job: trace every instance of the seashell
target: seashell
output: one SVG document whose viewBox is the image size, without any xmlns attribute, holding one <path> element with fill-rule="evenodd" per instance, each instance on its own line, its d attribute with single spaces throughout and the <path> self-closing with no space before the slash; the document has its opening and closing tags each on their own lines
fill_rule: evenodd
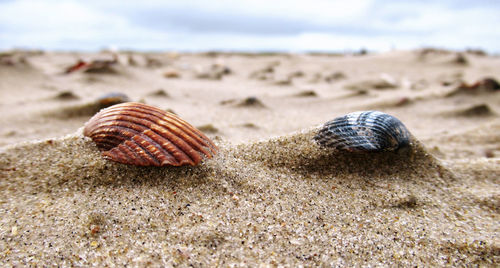
<svg viewBox="0 0 500 268">
<path fill-rule="evenodd" d="M 102 108 L 106 108 L 116 104 L 127 102 L 131 101 L 130 100 L 128 96 L 126 94 L 118 92 L 112 92 L 103 95 L 97 98 L 96 102 L 98 106 L 102 109 Z"/>
<path fill-rule="evenodd" d="M 75 100 L 80 98 L 76 95 L 76 94 L 69 90 L 65 90 L 67 91 L 62 91 L 57 94 L 54 98 L 54 99 L 61 100 Z"/>
<path fill-rule="evenodd" d="M 400 120 L 388 114 L 377 111 L 362 111 L 360 112 L 354 112 L 337 118 L 324 124 L 314 139 L 322 148 L 332 148 L 352 152 L 367 152 L 394 151 L 410 145 L 410 133 Z"/>
<path fill-rule="evenodd" d="M 65 73 L 68 74 L 84 68 L 88 67 L 89 63 L 85 61 L 81 60 L 78 61 L 78 62 L 70 66 L 65 69 Z"/>
<path fill-rule="evenodd" d="M 242 107 L 249 107 L 262 108 L 266 106 L 255 96 L 250 96 L 240 101 L 240 103 L 236 105 Z"/>
<path fill-rule="evenodd" d="M 175 166 L 190 165 L 194 166 L 202 161 L 203 157 L 211 158 L 216 153 L 217 147 L 201 132 L 183 120 L 173 114 L 145 104 L 132 102 L 128 102 L 112 106 L 102 110 L 91 118 L 84 126 L 84 135 L 90 137 L 101 151 L 103 156 L 113 161 L 121 163 L 142 166 L 161 166 L 170 165 Z"/>
</svg>

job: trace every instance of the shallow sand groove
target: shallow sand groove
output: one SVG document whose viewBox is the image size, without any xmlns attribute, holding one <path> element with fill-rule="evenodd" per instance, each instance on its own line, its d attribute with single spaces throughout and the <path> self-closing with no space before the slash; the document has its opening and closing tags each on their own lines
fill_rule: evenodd
<svg viewBox="0 0 500 268">
<path fill-rule="evenodd" d="M 5 264 L 46 264 L 55 262 L 75 265 L 98 264 L 178 264 L 194 266 L 262 263 L 269 264 L 343 265 L 366 264 L 433 265 L 491 264 L 499 261 L 498 227 L 498 209 L 491 199 L 478 200 L 472 193 L 455 192 L 467 182 L 428 154 L 419 142 L 414 140 L 411 150 L 397 153 L 353 154 L 335 153 L 319 149 L 311 140 L 316 128 L 259 142 L 238 145 L 220 144 L 220 154 L 197 167 L 142 168 L 117 164 L 102 159 L 92 142 L 78 133 L 57 139 L 29 142 L 3 148 L 0 154 L 1 262 Z"/>
</svg>

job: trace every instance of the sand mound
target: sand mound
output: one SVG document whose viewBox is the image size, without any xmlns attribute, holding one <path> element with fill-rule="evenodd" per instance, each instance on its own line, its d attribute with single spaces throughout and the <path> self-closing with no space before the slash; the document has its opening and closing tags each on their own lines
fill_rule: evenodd
<svg viewBox="0 0 500 268">
<path fill-rule="evenodd" d="M 464 264 L 464 256 L 477 263 L 493 261 L 498 248 L 494 238 L 477 231 L 474 226 L 487 225 L 490 220 L 477 224 L 473 213 L 485 213 L 484 209 L 455 206 L 458 196 L 453 193 L 453 185 L 457 178 L 436 160 L 415 139 L 410 150 L 396 153 L 356 154 L 338 153 L 320 149 L 311 141 L 316 129 L 259 142 L 239 145 L 220 144 L 220 154 L 196 167 L 143 168 L 118 164 L 102 159 L 92 141 L 78 133 L 61 138 L 4 147 L 0 153 L 1 187 L 0 195 L 4 212 L 1 216 L 3 261 L 18 264 L 46 264 L 54 262 L 78 265 L 93 263 L 137 264 L 142 265 L 150 264 L 219 265 L 251 263 L 318 265 L 322 263 L 348 265 L 357 263 L 412 264 Z M 445 260 L 437 257 L 459 251 Z M 491 202 L 482 200 L 486 210 Z"/>
</svg>

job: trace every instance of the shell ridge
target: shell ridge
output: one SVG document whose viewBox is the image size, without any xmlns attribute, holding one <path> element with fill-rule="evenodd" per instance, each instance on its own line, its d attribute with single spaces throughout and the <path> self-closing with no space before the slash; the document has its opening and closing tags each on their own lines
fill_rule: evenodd
<svg viewBox="0 0 500 268">
<path fill-rule="evenodd" d="M 384 134 L 388 134 L 390 135 L 395 139 L 396 139 L 395 134 L 388 130 L 393 129 L 399 124 L 401 124 L 401 122 L 397 122 L 400 120 L 393 120 L 393 118 L 386 116 L 378 116 L 374 121 L 374 128 L 383 126 L 386 133 Z"/>
<path fill-rule="evenodd" d="M 153 146 L 157 149 L 156 153 L 154 153 L 156 158 L 158 159 L 160 163 L 177 163 L 180 161 L 175 156 L 172 151 L 168 150 L 164 143 L 167 142 L 171 142 L 167 140 L 165 140 L 159 135 L 153 131 L 152 131 L 148 129 L 143 132 L 144 136 L 145 135 L 144 139 L 150 139 Z"/>
<path fill-rule="evenodd" d="M 396 138 L 390 133 L 389 129 L 382 125 L 382 126 L 375 124 L 369 127 L 369 129 L 365 136 L 367 140 L 368 139 L 369 139 L 371 143 L 376 143 L 380 146 L 374 146 L 377 147 L 384 147 L 388 145 L 392 144 L 391 140 L 396 140 Z"/>
<path fill-rule="evenodd" d="M 162 121 L 167 123 L 171 123 L 184 132 L 190 136 L 194 140 L 190 140 L 190 144 L 197 147 L 198 149 L 203 150 L 206 146 L 211 152 L 211 153 L 215 153 L 216 146 L 200 131 L 196 129 L 188 123 L 182 119 L 171 113 L 167 113 L 167 115 L 155 115 Z M 210 152 L 204 151 L 207 156 L 210 155 Z M 159 112 L 155 110 L 151 110 L 152 112 L 159 113 Z M 164 124 L 163 126 L 169 127 L 168 124 Z M 201 148 L 198 144 L 202 144 Z"/>
<path fill-rule="evenodd" d="M 116 125 L 111 128 L 106 129 L 102 129 L 93 133 L 90 137 L 93 139 L 100 141 L 105 138 L 108 142 L 115 140 L 114 144 L 116 146 L 126 140 L 129 139 L 140 132 L 136 130 Z"/>
<path fill-rule="evenodd" d="M 196 149 L 201 150 L 207 157 L 211 157 L 212 153 L 212 149 L 209 144 L 208 144 L 202 139 L 198 137 L 192 132 L 184 129 L 180 129 L 177 125 L 176 128 L 180 130 L 184 133 L 186 134 L 186 136 L 182 136 L 182 133 L 179 133 L 175 136 L 180 137 L 181 134 L 181 136 L 186 138 L 186 141 L 182 141 L 186 143 L 193 147 L 196 147 Z M 170 125 L 169 127 L 168 121 L 161 119 L 162 120 L 157 123 L 160 125 L 164 127 L 165 127 L 172 132 L 174 131 Z M 205 149 L 205 148 L 209 148 L 210 152 Z"/>
<path fill-rule="evenodd" d="M 149 123 L 147 127 L 153 131 L 151 132 L 163 138 L 162 145 L 167 141 L 170 146 L 168 147 L 161 145 L 161 146 L 175 157 L 177 161 L 182 163 L 184 161 L 192 165 L 201 161 L 201 157 L 199 153 L 192 149 L 192 147 L 199 147 L 195 141 L 190 140 L 189 139 L 187 143 L 183 138 L 187 138 L 182 134 L 186 132 L 184 129 L 177 127 L 173 127 L 167 124 L 164 124 L 164 117 L 155 113 L 151 114 L 148 113 L 149 117 L 145 116 L 138 112 L 134 110 L 133 112 L 135 116 L 139 117 L 143 119 Z M 204 150 L 203 153 L 210 154 Z M 170 147 L 173 146 L 174 148 Z"/>
<path fill-rule="evenodd" d="M 123 135 L 122 134 L 118 132 L 118 127 L 114 127 L 112 131 L 107 131 L 103 133 L 98 133 L 98 135 L 94 135 L 90 138 L 100 141 L 104 138 L 106 138 L 106 144 L 110 144 L 110 142 L 114 141 L 112 144 L 115 146 L 117 146 L 127 139 L 124 138 L 131 138 L 132 136 L 137 134 L 137 132 L 135 131 L 130 131 L 129 129 L 125 129 L 126 133 L 130 133 L 132 135 L 127 136 Z M 101 143 L 98 143 L 98 147 L 102 149 Z"/>
<path fill-rule="evenodd" d="M 396 149 L 400 147 L 409 143 L 409 133 L 408 131 L 402 122 L 396 118 L 388 115 L 385 115 L 385 125 L 389 125 L 390 129 L 394 130 L 392 131 L 386 131 L 387 133 L 385 134 L 391 135 L 395 144 L 393 145 L 397 148 L 394 149 Z"/>
<path fill-rule="evenodd" d="M 128 160 L 129 162 L 127 163 L 134 163 L 135 159 L 139 159 L 141 163 L 140 166 L 154 165 L 155 162 L 150 159 L 151 157 L 145 149 L 138 143 L 134 140 L 127 140 L 126 143 L 127 147 L 134 152 L 137 157 L 137 158 L 130 159 Z M 117 147 L 123 150 L 124 145 L 126 144 L 124 143 Z"/>
<path fill-rule="evenodd" d="M 122 138 L 122 133 L 130 133 L 133 135 L 129 135 L 125 137 L 133 139 L 136 135 L 137 137 L 141 132 L 136 131 L 136 130 L 128 128 L 122 126 L 114 125 L 113 128 L 114 132 L 109 132 L 109 131 L 102 134 L 106 134 L 107 137 L 117 137 Z M 125 139 L 120 142 L 115 148 L 125 143 L 130 140 Z M 136 152 L 137 148 L 131 148 L 129 143 L 127 145 L 132 151 Z M 137 153 L 136 156 L 137 156 L 141 159 L 143 159 L 144 158 L 142 154 Z M 109 151 L 111 154 L 113 149 L 112 149 L 107 151 Z M 119 130 L 123 130 L 120 133 Z M 146 150 L 143 148 L 144 151 L 148 151 Z M 150 161 L 148 160 L 143 160 L 146 161 Z"/>
<path fill-rule="evenodd" d="M 333 143 L 332 144 L 328 144 L 329 147 L 343 147 L 341 148 L 347 147 L 366 148 L 373 149 L 377 149 L 377 145 L 376 147 L 366 136 L 354 136 L 344 139 L 338 139 Z"/>
<path fill-rule="evenodd" d="M 165 120 L 167 122 L 173 123 L 175 122 L 177 127 L 183 127 L 190 130 L 192 132 L 187 132 L 191 136 L 197 140 L 197 141 L 210 149 L 214 154 L 217 147 L 203 133 L 195 128 L 187 122 L 181 118 L 172 113 L 163 111 L 161 109 L 154 107 L 150 106 L 144 108 L 154 113 L 157 117 L 162 118 L 166 117 L 174 121 L 174 122 L 169 121 Z"/>
<path fill-rule="evenodd" d="M 134 111 L 134 114 L 143 120 L 132 117 L 128 120 L 132 120 L 139 124 L 144 124 L 146 132 L 149 129 L 153 130 L 149 134 L 157 135 L 156 138 L 161 137 L 161 143 L 157 141 L 152 137 L 148 137 L 153 141 L 158 145 L 157 148 L 160 148 L 175 158 L 175 165 L 186 163 L 192 165 L 201 161 L 201 156 L 191 148 L 190 144 L 185 142 L 182 138 L 182 129 L 177 128 L 179 131 L 175 131 L 171 126 L 160 124 L 161 118 L 153 114 L 152 118 L 144 116 L 140 113 Z M 165 132 L 161 131 L 162 129 L 167 131 Z M 162 125 L 166 128 L 161 128 Z"/>
<path fill-rule="evenodd" d="M 158 135 L 158 138 L 162 140 L 162 146 L 168 151 L 179 161 L 183 161 L 187 159 L 192 163 L 198 163 L 201 159 L 199 153 L 192 149 L 192 147 L 182 139 L 182 138 L 167 130 L 163 130 L 166 132 L 161 131 L 161 128 L 152 128 L 152 133 Z"/>
<path fill-rule="evenodd" d="M 147 129 L 145 131 L 140 134 L 145 134 L 140 136 L 140 137 L 149 143 L 149 145 L 145 147 L 141 146 L 142 147 L 159 162 L 161 163 L 167 160 L 173 163 L 175 163 L 179 162 L 177 158 L 162 144 L 158 141 L 155 138 L 151 137 L 151 133 L 149 133 Z M 150 148 L 152 147 L 153 149 Z"/>
<path fill-rule="evenodd" d="M 128 156 L 128 157 L 126 162 L 128 163 L 132 162 L 133 159 L 137 159 L 137 158 L 145 160 L 139 155 L 129 146 L 127 141 L 124 142 L 115 148 L 117 148 L 122 152 Z M 145 161 L 140 161 L 143 162 Z"/>
<path fill-rule="evenodd" d="M 150 139 L 163 151 L 174 158 L 176 163 L 180 163 L 186 159 L 188 159 L 192 162 L 196 162 L 187 153 L 182 150 L 185 148 L 180 147 L 174 142 L 165 137 L 153 129 L 148 129 L 143 132 L 144 136 L 145 134 L 148 139 Z"/>
<path fill-rule="evenodd" d="M 147 141 L 140 135 L 136 135 L 134 136 L 133 136 L 129 143 L 130 145 L 134 145 L 135 148 L 133 148 L 138 155 L 146 160 L 149 164 L 157 166 L 159 165 L 159 161 L 158 161 L 147 147 L 144 146 L 143 141 Z"/>
<path fill-rule="evenodd" d="M 123 151 L 121 144 L 117 146 L 108 151 L 106 151 L 102 152 L 102 156 L 104 156 L 104 157 L 120 163 L 128 164 L 130 159 L 127 156 Z M 141 158 L 140 161 L 142 165 L 143 160 Z"/>
<path fill-rule="evenodd" d="M 104 125 L 110 124 L 110 126 L 114 128 L 117 133 L 118 129 L 132 131 L 134 135 L 138 135 L 142 133 L 150 128 L 154 128 L 159 125 L 157 123 L 146 117 L 138 118 L 131 116 L 123 115 L 119 119 L 105 118 L 107 117 L 102 118 L 100 122 Z M 176 143 L 183 143 L 182 139 L 176 136 L 176 142 L 171 141 L 156 131 L 152 131 L 156 134 L 164 139 L 161 144 L 150 137 L 148 141 L 153 143 L 157 149 L 161 150 L 164 154 L 172 155 L 172 153 L 177 151 L 184 152 L 180 149 L 184 149 L 189 146 L 184 146 L 184 148 L 179 148 Z M 166 141 L 174 145 L 175 147 L 174 149 L 168 150 L 162 144 Z M 109 131 L 102 130 L 100 131 L 96 131 L 93 135 L 97 137 L 97 135 L 109 135 Z M 177 156 L 181 159 L 183 159 L 186 157 Z M 130 124 L 130 122 L 134 122 L 136 124 Z M 176 160 L 172 162 L 179 162 Z M 187 156 L 187 157 L 192 158 L 191 156 Z M 172 134 L 172 136 L 176 134 Z M 196 159 L 192 159 L 193 161 Z"/>
<path fill-rule="evenodd" d="M 359 125 L 365 125 L 367 122 L 367 118 L 370 118 L 372 111 L 368 111 L 366 112 L 362 112 L 357 116 L 356 120 L 356 124 Z"/>
<path fill-rule="evenodd" d="M 112 127 L 117 126 L 124 127 L 129 129 L 133 129 L 139 132 L 142 132 L 143 130 L 148 128 L 148 126 L 137 122 L 131 117 L 126 115 L 123 115 L 119 116 L 105 117 L 101 118 L 98 122 L 103 126 Z M 98 130 L 94 130 L 94 136 L 96 133 L 100 133 L 103 131 Z M 130 121 L 135 121 L 133 122 L 138 124 L 131 124 Z"/>
<path fill-rule="evenodd" d="M 115 140 L 108 138 L 110 137 L 104 136 L 106 137 L 94 138 L 95 141 L 99 143 L 99 148 L 104 150 L 107 151 L 113 148 L 114 147 L 119 145 L 122 141 L 118 143 L 115 142 Z"/>
</svg>

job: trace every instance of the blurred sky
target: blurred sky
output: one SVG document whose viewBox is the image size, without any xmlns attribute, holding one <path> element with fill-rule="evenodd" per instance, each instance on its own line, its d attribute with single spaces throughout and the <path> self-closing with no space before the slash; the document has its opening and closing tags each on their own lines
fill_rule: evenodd
<svg viewBox="0 0 500 268">
<path fill-rule="evenodd" d="M 500 53 L 500 0 L 411 0 L 407 1 L 389 0 L 347 0 L 343 1 L 311 0 L 302 1 L 294 0 L 207 0 L 184 0 L 180 1 L 154 0 L 133 1 L 127 0 L 77 0 L 69 1 L 47 0 L 0 0 L 0 49 L 23 48 L 90 51 L 105 48 L 148 50 L 204 51 L 211 50 L 250 51 L 283 51 L 287 52 L 318 51 L 344 52 L 364 48 L 374 51 L 385 51 L 393 49 L 408 49 L 432 46 L 453 49 L 480 48 L 493 53 Z"/>
</svg>

